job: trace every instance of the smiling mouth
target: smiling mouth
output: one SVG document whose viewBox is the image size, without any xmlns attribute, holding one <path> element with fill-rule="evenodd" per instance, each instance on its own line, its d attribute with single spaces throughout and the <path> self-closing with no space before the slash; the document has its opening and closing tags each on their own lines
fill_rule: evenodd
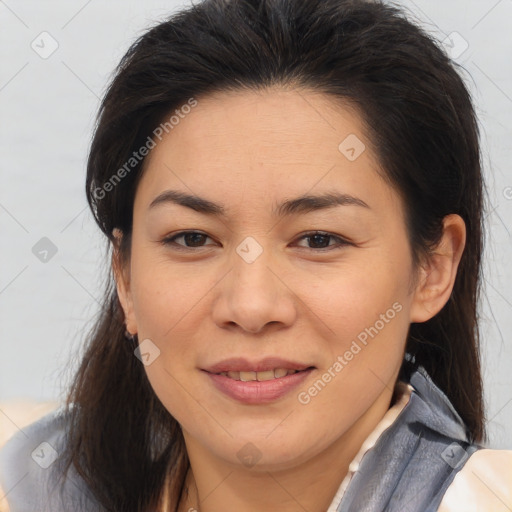
<svg viewBox="0 0 512 512">
<path fill-rule="evenodd" d="M 224 376 L 234 380 L 246 382 L 255 381 L 267 381 L 282 378 L 293 374 L 312 369 L 314 367 L 309 367 L 303 370 L 297 370 L 281 368 L 278 368 L 270 370 L 257 372 L 251 371 L 229 371 L 216 373 L 216 375 Z"/>
</svg>

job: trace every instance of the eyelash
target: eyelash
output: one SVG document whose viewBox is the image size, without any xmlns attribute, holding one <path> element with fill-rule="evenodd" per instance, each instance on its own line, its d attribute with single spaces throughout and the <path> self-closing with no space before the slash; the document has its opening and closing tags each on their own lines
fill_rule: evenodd
<svg viewBox="0 0 512 512">
<path fill-rule="evenodd" d="M 303 234 L 298 240 L 301 240 L 307 238 L 311 238 L 315 236 L 320 236 L 332 238 L 338 240 L 337 244 L 322 248 L 304 248 L 317 252 L 326 252 L 335 249 L 339 249 L 345 246 L 353 245 L 354 244 L 339 236 L 326 232 L 318 231 L 314 231 Z M 188 247 L 175 243 L 175 240 L 187 234 L 198 234 L 206 236 L 207 238 L 211 238 L 204 233 L 192 230 L 190 231 L 182 231 L 170 237 L 165 238 L 160 242 L 166 246 L 174 246 L 177 250 L 192 251 L 195 249 L 202 248 L 205 246 L 193 247 Z"/>
</svg>

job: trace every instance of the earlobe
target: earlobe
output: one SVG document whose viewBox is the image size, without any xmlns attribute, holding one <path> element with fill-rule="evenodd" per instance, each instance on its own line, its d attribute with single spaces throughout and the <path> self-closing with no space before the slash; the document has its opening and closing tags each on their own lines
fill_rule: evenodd
<svg viewBox="0 0 512 512">
<path fill-rule="evenodd" d="M 459 215 L 449 214 L 443 220 L 443 235 L 437 246 L 428 257 L 420 269 L 411 310 L 411 322 L 421 323 L 427 321 L 438 313 L 448 301 L 452 292 L 459 264 L 464 250 L 466 238 L 466 230 L 464 221 Z"/>
<path fill-rule="evenodd" d="M 120 255 L 120 247 L 122 236 L 122 231 L 115 227 L 113 234 L 115 238 L 115 242 L 113 242 L 112 259 L 111 263 L 112 269 L 116 283 L 117 294 L 124 313 L 126 329 L 132 336 L 138 332 L 133 309 L 133 303 L 131 298 L 130 283 L 129 269 L 125 268 Z"/>
</svg>

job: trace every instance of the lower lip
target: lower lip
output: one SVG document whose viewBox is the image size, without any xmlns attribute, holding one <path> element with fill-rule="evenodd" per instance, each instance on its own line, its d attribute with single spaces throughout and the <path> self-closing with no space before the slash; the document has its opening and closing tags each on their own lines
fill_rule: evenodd
<svg viewBox="0 0 512 512">
<path fill-rule="evenodd" d="M 233 379 L 226 376 L 205 372 L 210 378 L 215 386 L 221 391 L 230 397 L 240 402 L 247 404 L 263 404 L 272 402 L 284 396 L 292 390 L 300 385 L 312 373 L 313 367 L 284 377 L 263 381 L 250 381 L 246 382 Z"/>
</svg>

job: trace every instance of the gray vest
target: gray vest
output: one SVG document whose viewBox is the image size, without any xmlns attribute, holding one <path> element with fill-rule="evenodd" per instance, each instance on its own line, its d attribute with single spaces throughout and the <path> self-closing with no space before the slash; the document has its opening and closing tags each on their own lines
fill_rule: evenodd
<svg viewBox="0 0 512 512">
<path fill-rule="evenodd" d="M 445 395 L 432 381 L 424 369 L 420 367 L 411 376 L 410 382 L 414 389 L 408 403 L 391 426 L 382 433 L 374 446 L 363 456 L 359 468 L 353 476 L 336 512 L 432 512 L 436 511 L 448 486 L 471 454 L 482 447 L 468 442 L 465 425 Z M 25 428 L 10 439 L 0 451 L 0 481 L 12 512 L 105 512 L 87 488 L 85 483 L 72 467 L 61 495 L 58 487 L 59 461 L 58 455 L 65 443 L 66 429 L 66 418 L 61 407 Z"/>
</svg>

